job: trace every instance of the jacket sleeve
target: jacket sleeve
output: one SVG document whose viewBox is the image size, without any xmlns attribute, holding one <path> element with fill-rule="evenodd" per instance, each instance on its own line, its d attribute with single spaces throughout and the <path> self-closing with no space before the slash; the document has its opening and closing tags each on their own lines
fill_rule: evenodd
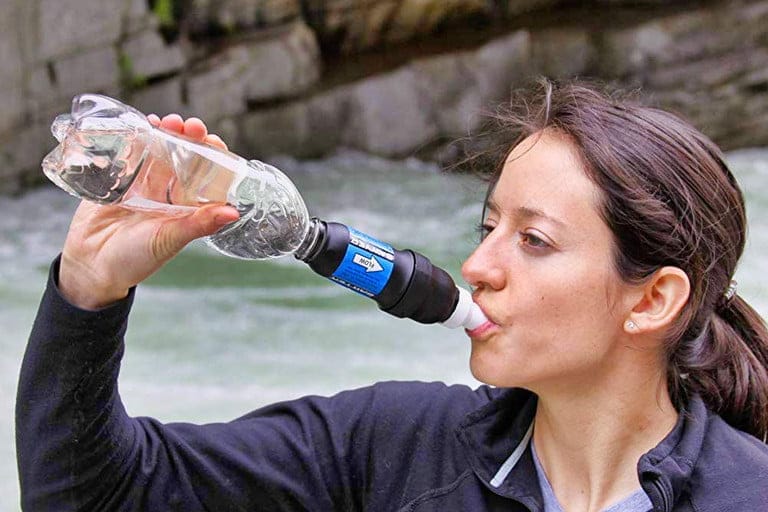
<svg viewBox="0 0 768 512">
<path fill-rule="evenodd" d="M 67 302 L 56 289 L 58 261 L 54 263 L 21 367 L 16 407 L 17 456 L 23 509 L 37 512 L 161 510 L 165 511 L 240 510 L 353 510 L 361 508 L 366 446 L 365 436 L 356 437 L 362 419 L 368 415 L 370 387 L 329 398 L 312 397 L 270 406 L 228 423 L 200 425 L 182 423 L 162 424 L 155 419 L 128 417 L 118 394 L 117 379 L 124 348 L 123 337 L 134 292 L 127 299 L 96 312 L 80 310 Z"/>
</svg>

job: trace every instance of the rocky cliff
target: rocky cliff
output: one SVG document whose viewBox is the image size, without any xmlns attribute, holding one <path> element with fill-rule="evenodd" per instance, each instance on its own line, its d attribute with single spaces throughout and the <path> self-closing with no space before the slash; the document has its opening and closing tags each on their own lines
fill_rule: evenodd
<svg viewBox="0 0 768 512">
<path fill-rule="evenodd" d="M 593 77 L 640 89 L 655 103 L 681 112 L 726 148 L 768 144 L 768 1 L 727 1 L 595 0 L 579 2 L 555 0 L 0 0 L 0 87 L 0 192 L 15 192 L 42 179 L 39 162 L 55 143 L 47 128 L 55 114 L 67 110 L 72 95 L 87 91 L 114 95 L 149 113 L 177 112 L 202 117 L 242 155 L 263 159 L 281 153 L 304 157 L 320 156 L 342 145 L 393 158 L 413 154 L 449 162 L 457 157 L 448 142 L 479 128 L 494 104 L 509 99 L 510 91 L 538 75 Z"/>
</svg>

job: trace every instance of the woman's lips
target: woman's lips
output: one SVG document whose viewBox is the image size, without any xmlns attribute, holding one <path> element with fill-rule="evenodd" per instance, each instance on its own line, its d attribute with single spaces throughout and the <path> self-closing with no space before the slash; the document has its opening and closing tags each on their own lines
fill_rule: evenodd
<svg viewBox="0 0 768 512">
<path fill-rule="evenodd" d="M 493 322 L 489 320 L 476 328 L 471 330 L 466 330 L 466 332 L 470 338 L 479 338 L 490 331 L 495 329 L 499 327 L 498 325 Z"/>
<path fill-rule="evenodd" d="M 473 329 L 465 329 L 465 331 L 470 338 L 476 339 L 488 334 L 490 332 L 499 328 L 499 325 L 493 321 L 491 316 L 489 316 L 486 310 L 480 302 L 478 294 L 473 294 L 473 300 L 478 306 L 487 320 L 484 323 Z"/>
</svg>

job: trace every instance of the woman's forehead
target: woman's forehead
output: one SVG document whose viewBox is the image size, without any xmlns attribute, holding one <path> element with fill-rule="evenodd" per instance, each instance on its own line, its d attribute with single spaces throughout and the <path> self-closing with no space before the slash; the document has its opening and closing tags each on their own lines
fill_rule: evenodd
<svg viewBox="0 0 768 512">
<path fill-rule="evenodd" d="M 548 132 L 541 132 L 527 138 L 514 148 L 507 159 L 499 177 L 489 196 L 487 205 L 489 209 L 501 213 L 522 208 L 531 211 L 563 221 L 583 210 L 588 210 L 596 214 L 600 195 L 598 189 L 586 174 L 577 149 L 569 139 L 559 134 Z"/>
</svg>

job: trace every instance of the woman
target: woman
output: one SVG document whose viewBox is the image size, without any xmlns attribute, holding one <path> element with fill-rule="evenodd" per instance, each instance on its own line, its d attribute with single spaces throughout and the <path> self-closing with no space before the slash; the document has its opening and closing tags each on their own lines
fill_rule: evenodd
<svg viewBox="0 0 768 512">
<path fill-rule="evenodd" d="M 768 334 L 761 318 L 736 294 L 732 276 L 745 242 L 745 218 L 742 194 L 714 144 L 674 115 L 610 98 L 578 83 L 544 87 L 506 122 L 517 134 L 491 182 L 483 223 L 484 238 L 461 270 L 490 322 L 470 332 L 472 374 L 489 385 L 476 390 L 439 384 L 383 383 L 328 398 L 312 397 L 267 407 L 223 425 L 162 424 L 150 418 L 129 418 L 123 410 L 116 383 L 132 289 L 195 238 L 212 233 L 238 215 L 227 206 L 208 206 L 183 219 L 158 218 L 116 208 L 82 204 L 75 215 L 61 258 L 54 264 L 23 364 L 17 404 L 17 442 L 23 505 L 27 510 L 486 510 L 647 511 L 760 510 L 768 504 Z M 154 123 L 221 146 L 199 120 L 169 116 Z"/>
</svg>

